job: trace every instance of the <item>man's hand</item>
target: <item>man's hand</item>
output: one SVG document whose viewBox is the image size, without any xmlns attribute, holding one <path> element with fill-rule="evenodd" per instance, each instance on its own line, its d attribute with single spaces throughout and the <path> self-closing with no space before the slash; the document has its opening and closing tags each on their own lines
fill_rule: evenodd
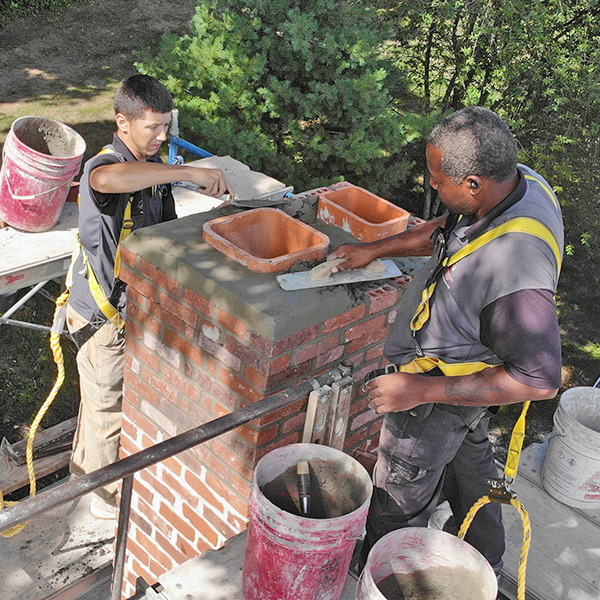
<svg viewBox="0 0 600 600">
<path fill-rule="evenodd" d="M 419 397 L 414 385 L 416 375 L 404 373 L 392 373 L 374 378 L 363 384 L 362 391 L 367 394 L 369 401 L 369 407 L 378 414 L 390 412 L 407 411 L 425 402 Z"/>
<path fill-rule="evenodd" d="M 328 260 L 340 258 L 345 260 L 332 269 L 333 273 L 340 271 L 357 269 L 367 266 L 379 256 L 374 253 L 371 246 L 367 244 L 344 244 L 335 249 L 328 257 Z"/>
<path fill-rule="evenodd" d="M 204 168 L 187 165 L 185 178 L 199 187 L 203 188 L 203 192 L 207 195 L 219 198 L 226 194 L 234 194 L 233 189 L 225 177 L 221 169 L 213 168 Z"/>
</svg>

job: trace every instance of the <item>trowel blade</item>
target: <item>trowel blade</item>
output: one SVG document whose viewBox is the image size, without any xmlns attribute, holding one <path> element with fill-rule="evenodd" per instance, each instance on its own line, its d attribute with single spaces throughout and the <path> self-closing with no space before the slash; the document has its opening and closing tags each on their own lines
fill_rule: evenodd
<svg viewBox="0 0 600 600">
<path fill-rule="evenodd" d="M 312 288 L 323 287 L 366 281 L 372 281 L 402 276 L 403 273 L 395 262 L 391 259 L 384 259 L 379 261 L 385 265 L 385 271 L 369 272 L 368 267 L 347 271 L 343 271 L 331 274 L 330 276 L 322 279 L 313 279 L 311 276 L 312 271 L 307 271 L 283 274 L 276 277 L 277 282 L 283 290 L 289 291 Z"/>
</svg>

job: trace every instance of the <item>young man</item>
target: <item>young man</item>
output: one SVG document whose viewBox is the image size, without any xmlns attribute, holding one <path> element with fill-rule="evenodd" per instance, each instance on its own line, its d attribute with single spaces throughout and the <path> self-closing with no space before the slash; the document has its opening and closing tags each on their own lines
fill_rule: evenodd
<svg viewBox="0 0 600 600">
<path fill-rule="evenodd" d="M 558 280 L 563 247 L 563 230 L 559 204 L 546 181 L 526 166 L 517 164 L 517 148 L 511 132 L 497 114 L 480 107 L 469 107 L 444 118 L 430 134 L 426 152 L 431 184 L 452 214 L 423 224 L 402 234 L 368 244 L 340 246 L 332 255 L 348 259 L 337 268 L 360 268 L 378 257 L 427 254 L 433 251 L 432 235 L 437 241 L 435 255 L 417 274 L 402 299 L 383 351 L 388 361 L 398 367 L 398 372 L 375 374 L 364 386 L 373 410 L 385 414 L 374 477 L 375 490 L 369 515 L 363 561 L 373 543 L 387 532 L 406 526 L 426 527 L 443 488 L 459 526 L 475 501 L 488 493 L 487 478 L 498 477 L 487 433 L 489 419 L 499 405 L 552 398 L 561 384 L 561 353 L 557 313 L 553 298 Z M 501 568 L 505 542 L 499 503 L 481 508 L 469 529 L 466 540 L 478 549 L 496 570 Z"/>
<path fill-rule="evenodd" d="M 86 163 L 80 185 L 79 235 L 81 247 L 74 265 L 67 317 L 68 328 L 79 347 L 77 362 L 80 379 L 81 401 L 70 466 L 71 473 L 76 476 L 91 472 L 117 460 L 120 434 L 124 355 L 124 338 L 123 323 L 126 300 L 125 285 L 118 278 L 120 244 L 129 231 L 177 218 L 170 183 L 177 181 L 188 181 L 203 188 L 206 194 L 217 198 L 232 191 L 221 170 L 163 164 L 157 154 L 168 133 L 173 105 L 172 97 L 166 88 L 154 78 L 144 75 L 134 75 L 120 84 L 114 100 L 117 130 L 111 144 Z M 99 490 L 93 495 L 90 510 L 95 517 L 107 519 L 116 517 L 116 483 Z"/>
</svg>

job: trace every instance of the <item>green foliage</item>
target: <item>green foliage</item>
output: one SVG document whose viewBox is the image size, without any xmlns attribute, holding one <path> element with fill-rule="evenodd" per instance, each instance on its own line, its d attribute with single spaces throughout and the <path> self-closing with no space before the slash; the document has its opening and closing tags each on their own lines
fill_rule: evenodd
<svg viewBox="0 0 600 600">
<path fill-rule="evenodd" d="M 180 111 L 182 135 L 215 153 L 228 154 L 301 190 L 308 189 L 346 179 L 389 198 L 407 175 L 410 166 L 402 152 L 412 132 L 402 115 L 390 108 L 394 98 L 404 92 L 404 83 L 400 72 L 381 50 L 384 36 L 375 12 L 365 3 L 341 2 L 334 0 L 254 0 L 205 3 L 199 5 L 191 24 L 192 34 L 178 39 L 171 36 L 163 39 L 157 57 L 146 54 L 138 65 L 140 71 L 156 76 L 170 88 Z"/>
</svg>

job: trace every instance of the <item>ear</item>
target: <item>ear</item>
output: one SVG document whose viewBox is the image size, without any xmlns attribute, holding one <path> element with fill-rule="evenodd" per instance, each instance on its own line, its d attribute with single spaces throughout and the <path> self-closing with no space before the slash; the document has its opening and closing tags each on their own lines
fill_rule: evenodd
<svg viewBox="0 0 600 600">
<path fill-rule="evenodd" d="M 469 187 L 469 190 L 473 193 L 477 193 L 481 189 L 482 185 L 482 180 L 480 176 L 471 175 L 466 177 L 466 181 Z"/>
<path fill-rule="evenodd" d="M 117 113 L 115 118 L 117 127 L 120 133 L 127 134 L 127 133 L 129 129 L 129 122 L 127 118 L 121 113 Z"/>
</svg>

